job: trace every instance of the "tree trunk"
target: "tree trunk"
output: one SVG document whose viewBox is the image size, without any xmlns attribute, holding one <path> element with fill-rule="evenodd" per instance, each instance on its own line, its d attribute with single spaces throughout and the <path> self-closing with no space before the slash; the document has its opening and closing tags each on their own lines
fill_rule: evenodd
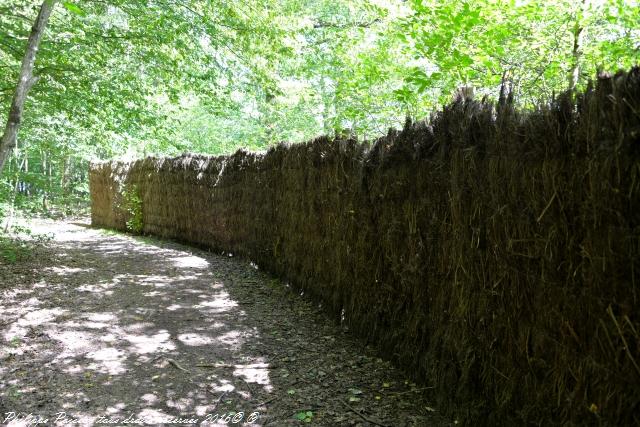
<svg viewBox="0 0 640 427">
<path fill-rule="evenodd" d="M 13 187 L 13 191 L 11 195 L 11 202 L 10 206 L 9 213 L 6 217 L 6 221 L 3 229 L 4 233 L 8 233 L 11 230 L 15 216 L 16 206 L 16 200 L 19 188 L 20 180 L 20 173 L 22 169 L 26 163 L 26 157 L 23 159 L 22 164 L 20 164 L 17 157 L 15 158 L 17 168 L 15 176 L 15 181 Z"/>
<path fill-rule="evenodd" d="M 34 23 L 29 37 L 26 51 L 22 63 L 19 77 L 11 105 L 7 122 L 0 144 L 0 173 L 9 155 L 16 144 L 17 135 L 22 117 L 24 103 L 30 89 L 37 82 L 37 77 L 33 77 L 33 71 L 37 50 L 49 17 L 54 7 L 56 0 L 44 0 L 37 17 Z"/>
<path fill-rule="evenodd" d="M 581 21 L 584 13 L 584 7 L 587 0 L 583 0 L 580 5 L 580 9 L 576 13 L 576 17 L 572 34 L 573 36 L 572 62 L 572 66 L 569 77 L 569 90 L 573 91 L 576 87 L 580 76 L 580 61 L 582 54 L 581 34 L 584 29 Z"/>
<path fill-rule="evenodd" d="M 48 195 L 48 186 L 46 182 L 45 182 L 43 186 L 43 190 L 42 203 L 43 209 L 46 213 L 48 210 L 48 205 L 47 201 Z M 47 160 L 47 153 L 46 151 L 42 151 L 42 173 L 46 178 L 47 174 L 47 169 L 48 165 Z"/>
<path fill-rule="evenodd" d="M 60 183 L 61 187 L 62 195 L 65 196 L 69 193 L 68 189 L 69 185 L 69 177 L 70 161 L 70 157 L 67 153 L 63 157 L 62 174 Z"/>
<path fill-rule="evenodd" d="M 333 132 L 333 128 L 330 124 L 330 110 L 331 106 L 329 98 L 329 95 L 325 78 L 324 74 L 320 80 L 320 89 L 322 102 L 323 106 L 322 115 L 322 120 L 323 134 L 328 136 Z"/>
<path fill-rule="evenodd" d="M 25 173 L 28 178 L 29 169 L 29 166 L 28 157 L 25 153 Z M 31 189 L 28 181 L 26 182 L 25 183 L 25 191 L 27 196 L 30 197 L 31 195 Z"/>
</svg>

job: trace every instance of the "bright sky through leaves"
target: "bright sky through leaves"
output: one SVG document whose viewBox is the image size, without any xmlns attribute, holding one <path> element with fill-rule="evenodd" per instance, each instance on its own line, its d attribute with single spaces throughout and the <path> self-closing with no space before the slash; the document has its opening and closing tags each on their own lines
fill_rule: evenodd
<svg viewBox="0 0 640 427">
<path fill-rule="evenodd" d="M 56 187 L 74 182 L 87 183 L 79 165 L 86 160 L 150 155 L 173 155 L 188 151 L 224 155 L 241 148 L 260 151 L 281 141 L 299 142 L 324 134 L 353 134 L 370 140 L 402 124 L 407 116 L 421 119 L 450 99 L 457 87 L 473 85 L 477 96 L 496 97 L 503 79 L 513 84 L 517 102 L 526 107 L 574 85 L 582 88 L 598 69 L 614 71 L 637 64 L 640 56 L 639 8 L 636 1 L 510 0 L 439 1 L 433 0 L 277 0 L 235 1 L 165 0 L 115 0 L 108 3 L 79 0 L 57 4 L 37 56 L 35 72 L 40 78 L 27 99 L 17 151 L 6 174 L 17 174 L 31 183 Z M 34 0 L 4 0 L 0 9 L 0 117 L 5 120 L 29 31 L 40 3 Z"/>
</svg>

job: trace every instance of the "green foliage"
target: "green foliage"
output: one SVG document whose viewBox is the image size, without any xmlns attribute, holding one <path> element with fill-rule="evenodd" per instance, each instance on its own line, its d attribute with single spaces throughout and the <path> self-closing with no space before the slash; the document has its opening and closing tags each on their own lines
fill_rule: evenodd
<svg viewBox="0 0 640 427">
<path fill-rule="evenodd" d="M 4 229 L 0 230 L 0 262 L 12 264 L 32 258 L 34 254 L 34 248 L 35 246 L 44 244 L 52 239 L 54 235 L 48 234 L 34 234 L 31 229 L 26 227 L 13 225 L 10 230 L 5 231 Z M 0 212 L 0 224 L 4 218 L 2 212 Z"/>
<path fill-rule="evenodd" d="M 637 30 L 637 24 L 640 20 L 640 10 L 636 2 L 620 0 L 584 1 L 563 0 L 552 2 L 545 0 L 509 1 L 481 0 L 472 2 L 460 1 L 410 0 L 411 13 L 400 21 L 398 35 L 410 53 L 423 62 L 405 77 L 405 90 L 413 89 L 419 96 L 438 97 L 442 103 L 457 86 L 468 85 L 479 87 L 485 94 L 496 96 L 503 79 L 512 83 L 521 103 L 529 104 L 571 87 L 572 75 L 576 73 L 575 85 L 583 85 L 600 69 L 616 70 L 629 67 L 640 59 L 640 35 Z"/>
<path fill-rule="evenodd" d="M 51 235 L 39 235 L 33 236 L 28 241 L 20 237 L 16 237 L 17 230 L 13 229 L 14 233 L 10 235 L 0 231 L 0 264 L 4 262 L 9 264 L 13 264 L 34 258 L 34 249 L 36 245 L 40 245 L 45 243 L 51 239 Z"/>
<path fill-rule="evenodd" d="M 122 208 L 126 214 L 127 217 L 126 224 L 128 230 L 134 233 L 141 233 L 144 226 L 142 208 L 142 200 L 139 194 L 138 187 L 134 185 L 124 190 L 122 194 Z"/>
<path fill-rule="evenodd" d="M 25 249 L 25 247 L 9 238 L 4 236 L 0 236 L 0 259 L 6 262 L 11 264 L 15 263 L 18 259 L 19 255 L 22 255 Z"/>
<path fill-rule="evenodd" d="M 478 94 L 496 98 L 503 82 L 511 83 L 519 103 L 528 105 L 574 85 L 580 89 L 596 71 L 627 68 L 640 60 L 640 6 L 632 0 L 570 1 L 516 0 L 364 0 L 292 0 L 224 1 L 183 0 L 176 2 L 131 0 L 95 1 L 62 1 L 55 9 L 38 54 L 34 73 L 40 78 L 29 95 L 15 157 L 0 178 L 18 207 L 64 214 L 85 210 L 88 194 L 86 169 L 88 160 L 179 154 L 185 151 L 226 155 L 241 147 L 261 151 L 281 141 L 298 142 L 320 135 L 352 133 L 369 140 L 404 122 L 406 116 L 423 117 L 450 97 L 461 85 L 474 86 Z M 35 0 L 7 0 L 0 8 L 0 118 L 5 119 L 32 21 L 39 6 Z"/>
<path fill-rule="evenodd" d="M 294 417 L 296 419 L 303 422 L 310 423 L 313 419 L 313 415 L 314 415 L 312 411 L 300 411 L 295 414 Z"/>
<path fill-rule="evenodd" d="M 69 11 L 77 15 L 82 16 L 86 16 L 86 12 L 82 9 L 76 5 L 70 2 L 62 2 L 63 6 Z"/>
</svg>

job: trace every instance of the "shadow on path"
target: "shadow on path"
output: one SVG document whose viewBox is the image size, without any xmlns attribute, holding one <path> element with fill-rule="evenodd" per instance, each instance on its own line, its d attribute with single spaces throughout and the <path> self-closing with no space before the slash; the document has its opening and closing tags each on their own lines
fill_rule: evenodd
<svg viewBox="0 0 640 427">
<path fill-rule="evenodd" d="M 285 286 L 243 260 L 213 254 L 169 242 L 125 236 L 92 229 L 81 223 L 40 222 L 34 227 L 36 232 L 51 232 L 56 235 L 51 244 L 52 259 L 45 262 L 35 276 L 25 278 L 16 273 L 14 283 L 0 284 L 0 409 L 4 413 L 0 424 L 24 425 L 48 418 L 48 425 L 108 425 L 142 425 L 234 425 L 250 424 L 279 426 L 304 424 L 333 426 L 372 425 L 446 425 L 429 405 L 424 389 L 416 386 L 322 314 L 320 310 Z"/>
</svg>

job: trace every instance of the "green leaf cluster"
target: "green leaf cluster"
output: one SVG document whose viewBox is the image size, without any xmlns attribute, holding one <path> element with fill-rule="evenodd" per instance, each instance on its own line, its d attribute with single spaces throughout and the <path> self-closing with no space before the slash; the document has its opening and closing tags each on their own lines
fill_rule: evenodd
<svg viewBox="0 0 640 427">
<path fill-rule="evenodd" d="M 640 56 L 640 6 L 633 0 L 365 0 L 356 2 L 348 0 L 115 0 L 106 2 L 71 0 L 57 4 L 37 55 L 34 74 L 39 77 L 27 102 L 16 152 L 1 178 L 8 191 L 4 200 L 41 210 L 60 204 L 65 212 L 77 211 L 88 196 L 87 165 L 90 160 L 177 154 L 191 152 L 224 155 L 241 148 L 261 151 L 281 141 L 300 142 L 323 134 L 373 139 L 402 124 L 407 116 L 422 118 L 449 99 L 459 86 L 473 86 L 480 95 L 497 98 L 502 84 L 511 86 L 518 102 L 527 107 L 570 87 L 581 87 L 600 70 L 617 70 L 638 63 Z M 30 28 L 40 4 L 35 0 L 5 0 L 0 7 L 0 118 L 6 118 Z"/>
</svg>

